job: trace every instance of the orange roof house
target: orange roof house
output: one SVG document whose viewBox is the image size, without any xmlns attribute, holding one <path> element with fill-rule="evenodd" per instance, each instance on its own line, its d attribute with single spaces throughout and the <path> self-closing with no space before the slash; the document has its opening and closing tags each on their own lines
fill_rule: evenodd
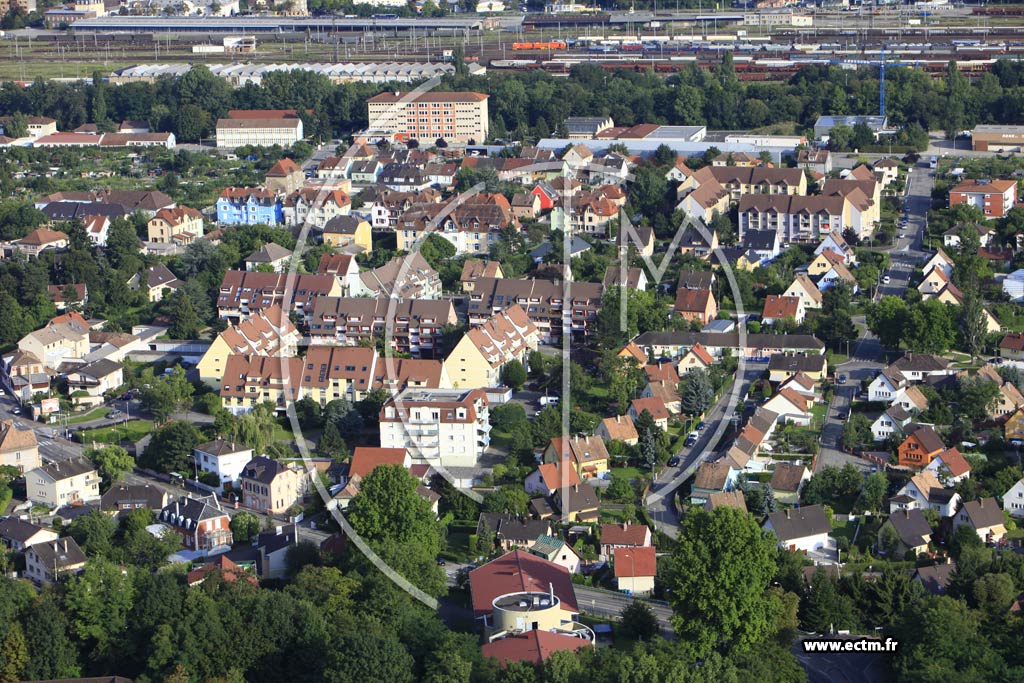
<svg viewBox="0 0 1024 683">
<path fill-rule="evenodd" d="M 934 429 L 928 426 L 920 426 L 914 431 L 910 433 L 898 447 L 898 465 L 904 467 L 919 468 L 927 466 L 933 458 L 945 450 L 945 445 Z"/>
</svg>

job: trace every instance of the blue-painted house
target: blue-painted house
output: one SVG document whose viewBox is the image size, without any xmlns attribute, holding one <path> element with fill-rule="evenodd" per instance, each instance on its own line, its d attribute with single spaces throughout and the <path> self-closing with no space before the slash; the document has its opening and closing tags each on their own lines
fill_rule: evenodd
<svg viewBox="0 0 1024 683">
<path fill-rule="evenodd" d="M 282 203 L 276 193 L 262 188 L 240 187 L 229 187 L 223 190 L 217 202 L 217 222 L 228 225 L 247 224 L 257 224 L 278 225 L 283 223 L 283 214 Z"/>
</svg>

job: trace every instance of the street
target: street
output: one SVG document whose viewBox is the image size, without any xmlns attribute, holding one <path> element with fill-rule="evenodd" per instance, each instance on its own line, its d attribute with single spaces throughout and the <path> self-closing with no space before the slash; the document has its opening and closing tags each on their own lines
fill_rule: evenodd
<svg viewBox="0 0 1024 683">
<path fill-rule="evenodd" d="M 747 393 L 751 383 L 764 373 L 765 365 L 748 362 L 743 369 L 742 375 L 737 377 L 732 387 L 725 392 L 708 412 L 705 420 L 706 426 L 692 449 L 683 447 L 675 454 L 681 461 L 678 467 L 663 466 L 656 474 L 656 479 L 645 501 L 645 507 L 656 528 L 674 538 L 679 534 L 679 519 L 674 502 L 676 490 L 693 475 L 700 463 L 713 457 L 733 416 L 729 409 L 733 394 L 738 398 L 734 408 L 742 405 L 742 399 Z"/>
<path fill-rule="evenodd" d="M 604 618 L 618 619 L 624 609 L 629 605 L 638 600 L 644 602 L 652 611 L 657 619 L 662 635 L 668 635 L 674 632 L 671 621 L 672 611 L 670 607 L 663 603 L 646 600 L 621 593 L 597 589 L 581 585 L 575 585 L 575 591 L 578 605 L 582 613 Z"/>
</svg>

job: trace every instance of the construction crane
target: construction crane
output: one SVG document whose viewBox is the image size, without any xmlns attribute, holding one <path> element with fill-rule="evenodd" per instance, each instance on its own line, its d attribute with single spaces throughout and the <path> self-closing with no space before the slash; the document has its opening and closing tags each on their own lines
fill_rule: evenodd
<svg viewBox="0 0 1024 683">
<path fill-rule="evenodd" d="M 879 69 L 880 88 L 879 95 L 879 114 L 884 120 L 886 109 L 885 86 L 886 85 L 885 74 L 887 66 L 904 66 L 913 67 L 918 66 L 918 62 L 890 62 L 886 60 L 886 54 L 885 45 L 883 45 L 878 60 L 844 60 L 843 63 L 847 64 L 872 66 L 877 65 Z"/>
</svg>

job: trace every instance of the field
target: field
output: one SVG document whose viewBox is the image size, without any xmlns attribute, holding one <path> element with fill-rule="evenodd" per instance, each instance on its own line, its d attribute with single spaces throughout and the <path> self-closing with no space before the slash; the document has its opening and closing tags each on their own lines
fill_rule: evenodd
<svg viewBox="0 0 1024 683">
<path fill-rule="evenodd" d="M 149 420 L 133 420 L 125 424 L 119 424 L 114 426 L 81 431 L 77 435 L 77 440 L 88 446 L 93 442 L 107 444 L 134 443 L 154 430 L 154 423 Z"/>
<path fill-rule="evenodd" d="M 82 415 L 72 418 L 67 421 L 67 424 L 72 425 L 79 424 L 90 421 L 99 419 L 106 418 L 111 411 L 111 409 L 102 406 L 89 411 Z"/>
</svg>

